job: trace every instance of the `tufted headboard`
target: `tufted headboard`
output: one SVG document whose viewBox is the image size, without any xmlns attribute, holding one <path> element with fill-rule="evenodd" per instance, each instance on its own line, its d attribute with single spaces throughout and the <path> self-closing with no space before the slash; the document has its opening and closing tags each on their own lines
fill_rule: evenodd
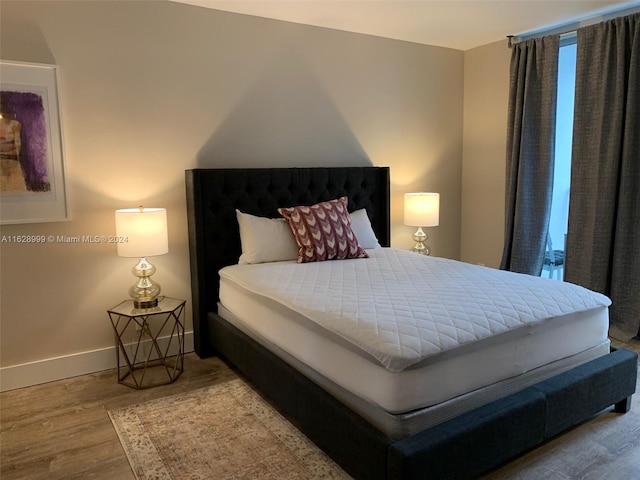
<svg viewBox="0 0 640 480">
<path fill-rule="evenodd" d="M 208 313 L 217 311 L 219 296 L 219 269 L 237 262 L 242 251 L 235 209 L 254 215 L 275 218 L 279 217 L 277 208 L 299 205 L 309 205 L 347 195 L 349 199 L 349 211 L 365 208 L 381 245 L 389 247 L 390 235 L 389 167 L 321 167 L 315 168 L 221 169 L 195 169 L 185 171 L 186 181 L 194 337 L 195 351 L 202 357 L 213 355 L 208 342 Z"/>
</svg>

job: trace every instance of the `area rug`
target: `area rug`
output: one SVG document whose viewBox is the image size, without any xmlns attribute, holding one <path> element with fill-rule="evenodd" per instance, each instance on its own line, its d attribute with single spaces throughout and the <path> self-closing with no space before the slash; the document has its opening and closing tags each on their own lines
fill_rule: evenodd
<svg viewBox="0 0 640 480">
<path fill-rule="evenodd" d="M 252 480 L 350 479 L 347 475 L 325 454 L 240 379 L 108 412 L 137 480 Z"/>
</svg>

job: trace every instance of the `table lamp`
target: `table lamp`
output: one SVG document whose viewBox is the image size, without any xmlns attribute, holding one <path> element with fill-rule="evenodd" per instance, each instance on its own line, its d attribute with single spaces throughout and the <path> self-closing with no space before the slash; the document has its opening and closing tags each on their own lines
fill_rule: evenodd
<svg viewBox="0 0 640 480">
<path fill-rule="evenodd" d="M 405 225 L 418 227 L 413 237 L 414 241 L 416 242 L 411 251 L 426 255 L 430 255 L 430 247 L 423 243 L 428 239 L 428 235 L 423 231 L 423 227 L 439 226 L 439 193 L 419 193 L 406 193 L 404 200 L 404 223 Z"/>
<path fill-rule="evenodd" d="M 168 253 L 168 240 L 166 210 L 162 208 L 140 208 L 115 210 L 116 234 L 118 238 L 117 249 L 118 255 L 124 257 L 140 257 L 139 262 L 133 267 L 132 272 L 139 279 L 129 290 L 129 294 L 133 300 L 134 308 L 154 308 L 158 302 L 157 298 L 161 290 L 160 284 L 151 279 L 157 268 L 148 261 L 146 257 L 160 255 Z"/>
</svg>

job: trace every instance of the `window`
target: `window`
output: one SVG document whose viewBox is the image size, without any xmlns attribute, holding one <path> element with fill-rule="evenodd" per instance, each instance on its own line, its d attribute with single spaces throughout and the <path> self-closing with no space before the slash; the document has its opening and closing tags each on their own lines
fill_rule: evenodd
<svg viewBox="0 0 640 480">
<path fill-rule="evenodd" d="M 577 48 L 575 34 L 573 36 L 562 40 L 559 54 L 557 98 L 555 160 L 553 193 L 549 231 L 550 239 L 554 250 L 565 250 L 565 236 L 567 231 L 570 184 L 574 101 L 576 58 Z M 545 268 L 541 275 L 551 277 L 552 273 L 551 269 Z M 562 279 L 562 269 L 553 277 Z"/>
</svg>

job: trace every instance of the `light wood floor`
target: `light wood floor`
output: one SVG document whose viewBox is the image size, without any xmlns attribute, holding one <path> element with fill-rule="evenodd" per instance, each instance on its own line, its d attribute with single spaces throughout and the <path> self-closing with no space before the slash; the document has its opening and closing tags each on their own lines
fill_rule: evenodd
<svg viewBox="0 0 640 480">
<path fill-rule="evenodd" d="M 200 359 L 193 353 L 185 356 L 185 372 L 174 384 L 138 391 L 116 383 L 115 370 L 98 373 L 7 392 L 0 394 L 0 479 L 56 480 L 95 479 L 134 480 L 135 479 L 106 411 L 161 397 L 187 391 L 236 378 L 237 374 L 218 358 Z M 634 407 L 630 413 L 622 416 L 612 413 L 606 413 L 493 472 L 486 479 L 604 479 L 629 480 L 640 477 L 640 400 L 634 397 Z M 573 452 L 570 447 L 580 440 L 589 437 L 588 451 Z M 610 429 L 612 420 L 616 422 L 616 435 L 599 435 L 598 428 L 604 426 Z M 585 460 L 588 466 L 593 464 L 593 458 L 598 458 L 597 470 L 585 471 Z M 640 352 L 640 341 L 622 345 Z"/>
</svg>

